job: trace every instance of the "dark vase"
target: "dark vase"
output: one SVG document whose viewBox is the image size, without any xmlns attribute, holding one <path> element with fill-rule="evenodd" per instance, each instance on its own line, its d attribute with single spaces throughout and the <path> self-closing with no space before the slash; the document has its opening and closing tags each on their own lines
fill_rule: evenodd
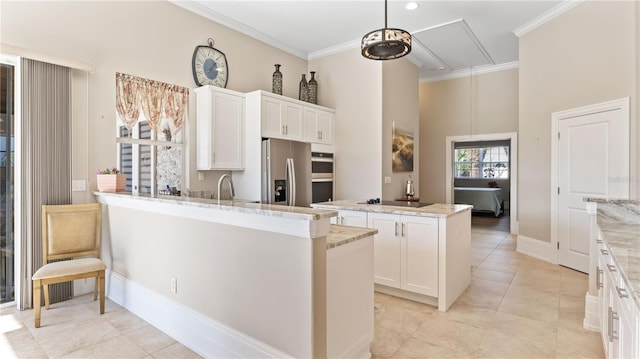
<svg viewBox="0 0 640 359">
<path fill-rule="evenodd" d="M 317 104 L 318 86 L 317 80 L 315 78 L 315 71 L 311 71 L 311 77 L 309 81 L 308 82 L 308 102 L 313 104 Z"/>
<path fill-rule="evenodd" d="M 299 100 L 307 102 L 308 100 L 308 85 L 305 74 L 302 74 L 302 78 L 300 82 L 299 89 Z"/>
<path fill-rule="evenodd" d="M 282 95 L 282 82 L 283 76 L 279 69 L 281 65 L 279 64 L 275 64 L 275 72 L 273 73 L 272 88 L 272 92 L 276 94 Z"/>
</svg>

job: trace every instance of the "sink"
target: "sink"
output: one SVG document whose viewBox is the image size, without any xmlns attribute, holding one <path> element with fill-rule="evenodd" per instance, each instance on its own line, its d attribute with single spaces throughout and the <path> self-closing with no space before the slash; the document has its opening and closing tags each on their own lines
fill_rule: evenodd
<svg viewBox="0 0 640 359">
<path fill-rule="evenodd" d="M 384 201 L 384 200 L 379 203 L 374 203 L 377 205 L 384 205 L 391 206 L 404 207 L 419 208 L 431 205 L 434 203 L 413 202 L 409 201 Z M 369 204 L 366 202 L 361 202 L 357 204 Z"/>
</svg>

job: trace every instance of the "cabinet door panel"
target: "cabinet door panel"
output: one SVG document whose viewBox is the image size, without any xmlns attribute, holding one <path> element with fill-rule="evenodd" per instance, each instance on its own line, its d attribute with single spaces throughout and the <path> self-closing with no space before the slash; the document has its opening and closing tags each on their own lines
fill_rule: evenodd
<svg viewBox="0 0 640 359">
<path fill-rule="evenodd" d="M 243 135 L 244 109 L 244 102 L 241 97 L 224 95 L 219 95 L 213 97 L 213 108 L 215 120 L 213 122 L 212 141 L 214 152 L 212 168 L 221 169 L 243 169 L 243 150 L 244 146 Z"/>
<path fill-rule="evenodd" d="M 430 218 L 406 216 L 402 216 L 402 244 L 401 261 L 403 264 L 402 268 L 401 285 L 402 289 L 431 296 L 438 297 L 438 220 L 434 218 Z"/>
<path fill-rule="evenodd" d="M 303 140 L 303 109 L 300 105 L 292 103 L 284 102 L 284 108 L 286 121 L 283 121 L 285 126 L 285 137 L 294 140 Z"/>
<path fill-rule="evenodd" d="M 318 111 L 316 130 L 319 134 L 318 142 L 326 144 L 333 144 L 333 117 L 334 117 L 332 113 L 323 111 Z"/>
<path fill-rule="evenodd" d="M 314 109 L 305 107 L 304 110 L 304 132 L 305 130 L 304 139 L 307 142 L 318 142 L 319 133 L 317 126 L 317 118 L 318 112 Z"/>
<path fill-rule="evenodd" d="M 367 228 L 367 212 L 353 211 L 346 210 L 342 210 L 338 212 L 342 220 L 340 224 L 350 226 L 362 227 Z"/>
<path fill-rule="evenodd" d="M 398 288 L 400 287 L 400 241 L 397 232 L 399 224 L 399 216 L 393 215 L 370 212 L 368 215 L 368 227 L 378 229 L 378 233 L 374 237 L 374 281 L 376 283 Z"/>
<path fill-rule="evenodd" d="M 283 110 L 281 101 L 267 97 L 263 97 L 262 102 L 262 136 L 268 137 L 283 138 Z"/>
</svg>

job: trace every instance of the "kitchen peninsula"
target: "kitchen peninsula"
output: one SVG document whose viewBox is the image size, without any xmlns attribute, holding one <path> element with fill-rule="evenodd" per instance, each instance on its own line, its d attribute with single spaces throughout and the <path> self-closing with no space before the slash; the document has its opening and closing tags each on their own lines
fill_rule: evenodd
<svg viewBox="0 0 640 359">
<path fill-rule="evenodd" d="M 107 297 L 205 357 L 370 357 L 369 346 L 373 338 L 373 238 L 375 230 L 329 224 L 330 218 L 337 216 L 338 211 L 261 204 L 236 201 L 219 201 L 181 197 L 140 195 L 117 193 L 94 193 L 103 206 L 103 234 L 102 257 L 108 266 Z"/>
<path fill-rule="evenodd" d="M 313 208 L 337 210 L 336 223 L 377 229 L 378 233 L 374 237 L 374 278 L 376 291 L 393 295 L 437 306 L 439 311 L 446 311 L 468 286 L 471 278 L 470 258 L 471 220 L 471 205 L 425 204 L 421 207 L 414 207 L 415 203 L 397 202 L 389 205 L 360 203 L 357 201 L 341 200 L 337 201 L 312 204 Z"/>
</svg>

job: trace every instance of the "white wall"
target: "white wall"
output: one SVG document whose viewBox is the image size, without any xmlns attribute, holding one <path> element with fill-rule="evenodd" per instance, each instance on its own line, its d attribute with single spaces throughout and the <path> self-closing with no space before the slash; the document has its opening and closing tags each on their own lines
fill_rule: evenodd
<svg viewBox="0 0 640 359">
<path fill-rule="evenodd" d="M 361 56 L 359 49 L 353 49 L 336 54 L 309 61 L 309 70 L 317 71 L 319 90 L 318 104 L 336 109 L 335 134 L 335 176 L 336 188 L 335 199 L 357 199 L 361 200 L 383 196 L 381 181 L 382 175 L 382 102 L 382 62 L 367 60 Z"/>
<path fill-rule="evenodd" d="M 519 43 L 519 187 L 519 234 L 545 242 L 550 242 L 551 140 L 551 113 L 624 97 L 630 97 L 631 122 L 630 126 L 631 194 L 638 199 L 638 173 L 640 169 L 637 143 L 639 122 L 637 106 L 638 76 L 640 56 L 638 50 L 640 37 L 638 29 L 640 19 L 637 2 L 611 1 L 586 1 L 551 21 L 522 36 Z"/>
</svg>

